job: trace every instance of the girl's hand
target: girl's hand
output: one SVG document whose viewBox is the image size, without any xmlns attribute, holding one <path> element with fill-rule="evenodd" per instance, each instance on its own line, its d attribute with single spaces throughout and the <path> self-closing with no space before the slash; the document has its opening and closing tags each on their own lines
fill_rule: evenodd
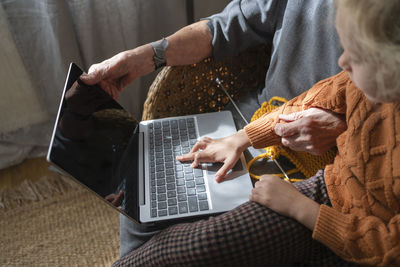
<svg viewBox="0 0 400 267">
<path fill-rule="evenodd" d="M 249 199 L 273 210 L 280 214 L 291 217 L 293 217 L 292 209 L 293 205 L 302 194 L 290 183 L 283 180 L 276 176 L 272 175 L 261 175 L 260 180 L 255 183 L 255 187 L 253 188 Z"/>
<path fill-rule="evenodd" d="M 225 176 L 230 169 L 235 165 L 241 154 L 250 144 L 250 142 L 244 130 L 242 130 L 237 133 L 231 136 L 219 139 L 213 139 L 206 137 L 204 137 L 195 144 L 189 153 L 181 156 L 177 156 L 177 160 L 182 161 L 193 161 L 192 166 L 195 169 L 201 162 L 224 162 L 223 166 L 219 169 L 215 176 L 216 182 L 222 182 Z"/>
<path fill-rule="evenodd" d="M 263 175 L 258 182 L 255 183 L 255 187 L 253 188 L 250 196 L 250 200 L 258 203 L 282 215 L 295 219 L 307 227 L 312 230 L 314 227 L 319 210 L 319 204 L 300 193 L 291 183 L 285 181 L 274 175 Z"/>
</svg>

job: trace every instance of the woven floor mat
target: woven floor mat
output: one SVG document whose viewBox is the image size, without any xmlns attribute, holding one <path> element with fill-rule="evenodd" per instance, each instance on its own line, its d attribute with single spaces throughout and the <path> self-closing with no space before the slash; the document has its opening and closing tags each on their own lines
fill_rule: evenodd
<svg viewBox="0 0 400 267">
<path fill-rule="evenodd" d="M 110 266 L 119 256 L 119 213 L 85 190 L 57 178 L 51 177 L 40 181 L 36 184 L 29 182 L 12 191 L 0 192 L 0 266 Z M 55 187 L 53 194 L 49 193 L 51 185 Z"/>
</svg>

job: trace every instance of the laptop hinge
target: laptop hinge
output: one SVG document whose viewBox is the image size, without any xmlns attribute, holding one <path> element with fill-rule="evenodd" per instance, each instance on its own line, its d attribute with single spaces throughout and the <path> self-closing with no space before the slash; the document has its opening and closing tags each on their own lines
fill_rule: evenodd
<svg viewBox="0 0 400 267">
<path fill-rule="evenodd" d="M 139 154 L 138 161 L 138 185 L 139 205 L 144 205 L 145 203 L 145 161 L 143 156 L 144 154 L 144 134 L 143 132 L 139 132 L 139 144 L 138 149 L 139 147 L 138 156 Z"/>
</svg>

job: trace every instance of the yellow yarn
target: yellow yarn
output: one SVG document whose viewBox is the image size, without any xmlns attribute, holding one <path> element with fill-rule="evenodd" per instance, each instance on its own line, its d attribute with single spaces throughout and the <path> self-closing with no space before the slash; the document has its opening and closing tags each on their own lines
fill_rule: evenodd
<svg viewBox="0 0 400 267">
<path fill-rule="evenodd" d="M 302 152 L 294 151 L 286 147 L 282 146 L 272 146 L 264 148 L 266 152 L 254 158 L 248 162 L 247 166 L 249 170 L 250 175 L 252 178 L 259 179 L 260 176 L 251 173 L 250 168 L 253 163 L 258 160 L 262 158 L 269 158 L 272 160 L 277 159 L 281 155 L 282 155 L 289 159 L 297 168 L 290 170 L 286 172 L 289 175 L 297 172 L 301 172 L 306 178 L 306 179 L 314 175 L 320 169 L 324 168 L 328 163 L 332 162 L 336 154 L 336 150 L 334 147 L 322 155 L 317 156 L 310 154 L 306 152 Z M 271 104 L 275 101 L 284 103 L 288 101 L 284 98 L 280 97 L 272 97 L 268 102 L 264 102 L 260 108 L 255 112 L 251 120 L 251 122 L 257 119 L 266 113 L 270 112 L 279 106 Z M 291 183 L 303 179 L 296 179 L 290 178 Z M 278 176 L 283 177 L 283 174 L 274 174 Z"/>
</svg>

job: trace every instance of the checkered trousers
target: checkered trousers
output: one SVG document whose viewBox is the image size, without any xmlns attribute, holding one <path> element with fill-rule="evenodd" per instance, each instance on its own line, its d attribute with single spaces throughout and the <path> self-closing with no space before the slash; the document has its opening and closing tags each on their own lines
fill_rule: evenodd
<svg viewBox="0 0 400 267">
<path fill-rule="evenodd" d="M 280 266 L 295 263 L 305 263 L 309 266 L 343 266 L 348 265 L 327 248 L 313 239 L 311 231 L 294 220 L 279 214 L 254 202 L 248 202 L 230 211 L 219 216 L 191 223 L 177 224 L 162 231 L 142 246 L 119 260 L 112 266 L 245 266 L 260 266 L 275 265 Z M 319 171 L 317 175 L 305 181 L 294 183 L 297 189 L 310 198 L 321 204 L 330 204 L 323 178 L 323 171 Z"/>
</svg>

